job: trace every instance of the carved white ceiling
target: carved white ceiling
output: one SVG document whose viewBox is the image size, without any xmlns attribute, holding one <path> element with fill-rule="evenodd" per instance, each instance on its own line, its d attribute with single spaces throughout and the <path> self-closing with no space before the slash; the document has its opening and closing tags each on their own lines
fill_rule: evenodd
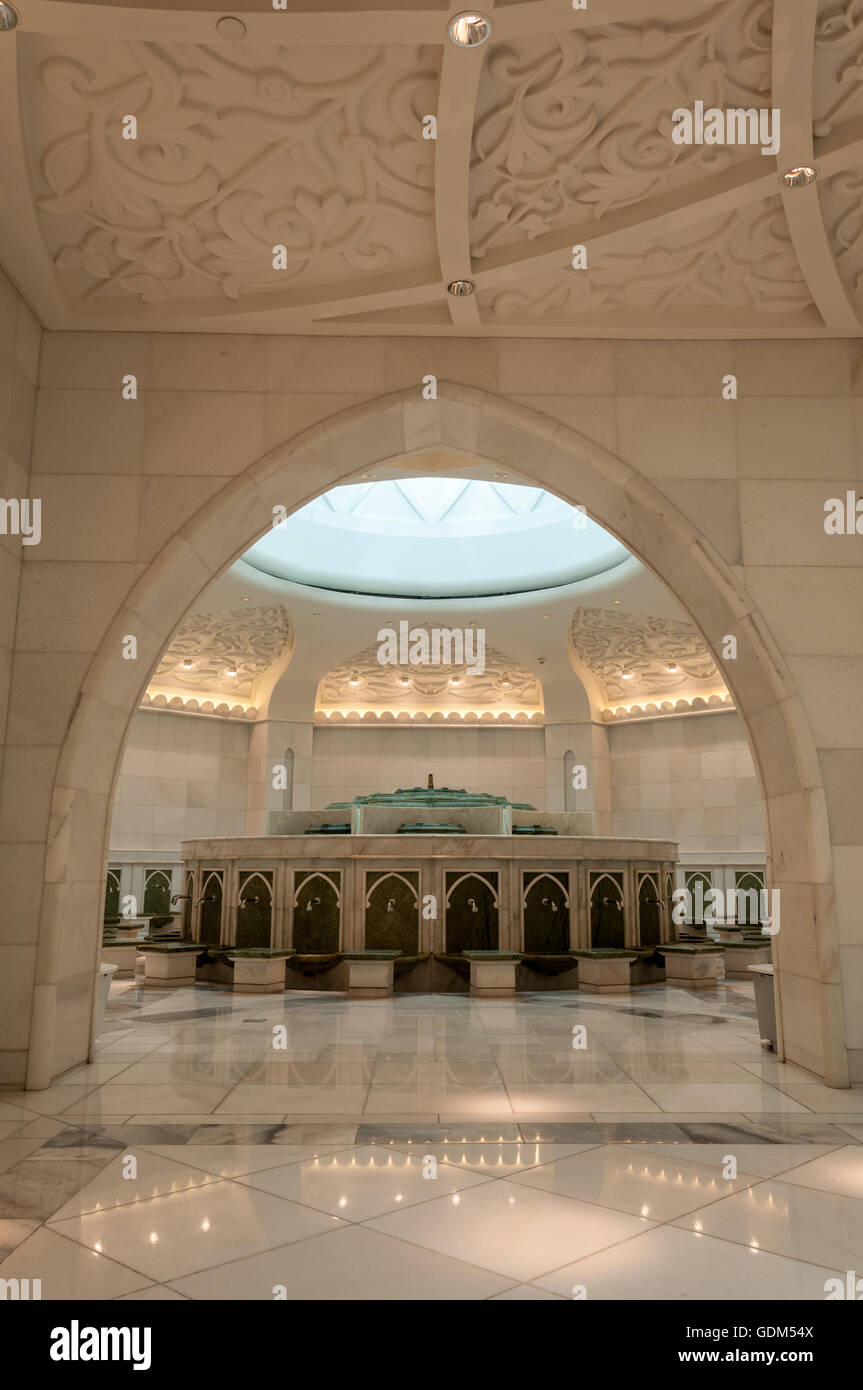
<svg viewBox="0 0 863 1390">
<path fill-rule="evenodd" d="M 464 7 L 435 0 L 287 0 L 284 12 L 261 0 L 237 0 L 228 14 L 208 0 L 183 8 L 105 0 L 19 0 L 20 27 L 0 37 L 1 207 L 0 257 L 51 327 L 202 329 L 276 332 L 685 336 L 857 336 L 863 314 L 863 8 L 857 0 L 592 0 L 581 10 L 569 0 L 482 0 L 493 29 L 488 43 L 461 51 L 446 38 L 448 17 Z M 782 142 L 778 155 L 762 155 L 758 146 L 674 144 L 672 111 L 704 107 L 779 108 Z M 807 162 L 820 171 L 815 185 L 788 191 L 778 180 L 782 170 Z M 475 295 L 453 299 L 445 285 L 464 276 L 476 281 Z M 570 267 L 575 245 L 587 246 L 587 270 Z M 423 139 L 423 116 L 437 117 L 437 140 Z M 127 114 L 138 120 L 137 139 L 122 139 Z M 286 247 L 284 270 L 271 265 L 275 245 Z"/>
<path fill-rule="evenodd" d="M 484 660 L 440 665 L 382 664 L 379 658 L 381 646 L 370 646 L 326 674 L 319 684 L 316 702 L 316 716 L 327 723 L 330 719 L 361 719 L 364 715 L 411 719 L 421 718 L 461 720 L 468 717 L 493 719 L 497 722 L 542 723 L 543 711 L 542 691 L 536 678 L 494 647 L 485 647 Z M 422 630 L 429 634 L 429 649 L 434 624 L 420 624 L 410 632 Z M 479 650 L 473 642 L 469 655 L 473 655 Z"/>
<path fill-rule="evenodd" d="M 281 604 L 226 612 L 194 613 L 187 616 L 161 659 L 148 687 L 148 702 L 163 706 L 174 699 L 176 708 L 200 708 L 202 695 L 210 713 L 217 705 L 227 704 L 229 709 L 238 704 L 245 710 L 254 705 L 271 686 L 274 673 L 283 668 L 293 641 L 292 626 L 286 609 Z"/>
<path fill-rule="evenodd" d="M 574 612 L 569 639 L 577 662 L 589 670 L 604 700 L 607 715 L 618 711 L 648 713 L 669 713 L 692 708 L 715 707 L 732 702 L 722 677 L 699 632 L 688 622 L 609 609 L 584 607 Z"/>
</svg>

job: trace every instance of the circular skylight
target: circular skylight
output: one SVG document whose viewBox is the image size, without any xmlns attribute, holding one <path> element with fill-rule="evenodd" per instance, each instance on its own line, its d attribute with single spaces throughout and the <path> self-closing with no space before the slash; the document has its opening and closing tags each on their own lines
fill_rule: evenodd
<svg viewBox="0 0 863 1390">
<path fill-rule="evenodd" d="M 414 477 L 336 487 L 299 510 L 261 539 L 243 557 L 246 563 L 269 575 L 313 587 L 370 595 L 441 598 L 512 594 L 556 587 L 600 574 L 624 562 L 630 553 L 582 512 L 543 490 L 508 483 L 443 477 Z"/>
</svg>

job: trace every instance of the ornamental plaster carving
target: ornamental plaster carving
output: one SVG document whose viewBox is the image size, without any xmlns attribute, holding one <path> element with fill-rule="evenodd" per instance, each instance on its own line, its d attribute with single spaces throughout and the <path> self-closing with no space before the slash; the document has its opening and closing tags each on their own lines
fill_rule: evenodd
<svg viewBox="0 0 863 1390">
<path fill-rule="evenodd" d="M 173 697 L 179 689 L 197 693 L 212 692 L 221 695 L 232 704 L 240 697 L 252 698 L 262 677 L 285 652 L 293 637 L 291 623 L 286 609 L 279 605 L 226 612 L 198 613 L 187 616 L 159 664 L 148 689 L 149 696 L 167 693 Z M 229 669 L 236 669 L 236 676 L 228 675 Z"/>
<path fill-rule="evenodd" d="M 433 253 L 431 171 L 434 146 L 415 137 L 423 111 L 434 109 L 435 55 L 416 48 L 365 47 L 293 50 L 280 44 L 267 51 L 192 44 L 170 50 L 150 42 L 44 45 L 37 51 L 35 73 L 47 98 L 39 163 L 47 193 L 38 199 L 57 268 L 68 288 L 91 299 L 129 295 L 146 303 L 222 295 L 234 300 L 256 293 L 393 269 Z M 128 112 L 140 123 L 138 139 L 123 139 L 120 120 Z M 286 267 L 273 268 L 273 245 L 286 247 Z"/>
<path fill-rule="evenodd" d="M 600 253 L 589 275 L 568 269 L 524 282 L 517 287 L 488 292 L 481 301 L 495 319 L 561 319 L 568 315 L 644 313 L 665 318 L 680 308 L 702 306 L 752 309 L 773 314 L 798 313 L 812 304 L 812 295 L 797 262 L 782 204 L 778 197 L 757 206 L 727 213 L 632 251 Z"/>
<path fill-rule="evenodd" d="M 413 0 L 344 0 L 344 8 L 248 6 L 227 36 L 209 6 L 90 5 L 64 0 L 40 11 L 0 53 L 0 84 L 12 88 L 0 157 L 0 184 L 32 195 L 17 232 L 0 224 L 0 259 L 51 328 L 242 331 L 276 333 L 505 333 L 673 337 L 860 336 L 860 119 L 863 114 L 863 0 L 791 0 L 774 26 L 772 0 L 666 0 L 656 9 L 628 0 L 613 23 L 607 7 L 526 0 L 495 4 L 489 42 L 468 55 L 448 42 L 445 10 Z M 674 111 L 706 108 L 780 111 L 786 140 L 767 158 L 753 145 L 674 143 Z M 787 160 L 813 160 L 820 175 L 815 199 L 780 184 Z M 455 300 L 446 285 L 469 276 L 478 293 Z M 572 270 L 572 246 L 588 246 L 587 269 Z M 126 115 L 138 121 L 137 139 L 122 138 Z M 275 246 L 286 247 L 284 269 L 272 267 Z"/>
<path fill-rule="evenodd" d="M 693 696 L 726 695 L 724 682 L 702 638 L 689 623 L 670 619 L 594 608 L 579 608 L 573 616 L 570 638 L 575 656 L 586 665 L 604 690 L 607 706 L 624 699 L 630 702 L 644 696 L 673 696 L 675 701 L 685 695 L 690 703 Z"/>
<path fill-rule="evenodd" d="M 752 0 L 747 4 L 704 4 L 684 19 L 666 23 L 654 10 L 641 23 L 621 23 L 530 38 L 516 46 L 496 46 L 486 64 L 474 129 L 471 179 L 473 255 L 482 258 L 494 247 L 539 236 L 587 215 L 599 222 L 609 213 L 711 173 L 715 175 L 751 153 L 747 148 L 675 144 L 671 139 L 671 111 L 702 99 L 706 106 L 770 106 L 770 3 Z"/>
<path fill-rule="evenodd" d="M 485 711 L 511 715 L 522 713 L 529 717 L 542 713 L 543 702 L 540 684 L 532 674 L 511 661 L 505 654 L 491 647 L 485 649 L 485 671 L 473 674 L 470 666 L 463 664 L 431 666 L 405 665 L 382 665 L 378 659 L 379 646 L 371 646 L 328 673 L 319 684 L 316 702 L 316 713 L 375 711 L 397 715 L 419 710 L 427 714 L 438 712 L 457 715 L 461 712 Z M 431 625 L 418 625 L 431 633 Z"/>
</svg>

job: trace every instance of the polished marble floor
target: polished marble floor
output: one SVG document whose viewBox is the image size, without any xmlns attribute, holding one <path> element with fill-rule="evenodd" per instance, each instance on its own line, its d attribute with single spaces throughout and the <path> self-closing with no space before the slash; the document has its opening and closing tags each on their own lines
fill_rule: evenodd
<svg viewBox="0 0 863 1390">
<path fill-rule="evenodd" d="M 861 1267 L 863 1256 L 863 1090 L 835 1091 L 760 1049 L 751 986 L 734 982 L 703 993 L 657 985 L 608 999 L 558 992 L 476 1003 L 467 996 L 399 996 L 387 1001 L 348 1001 L 344 996 L 300 993 L 249 999 L 214 986 L 155 992 L 131 982 L 114 986 L 96 1058 L 44 1092 L 0 1091 L 0 1277 L 40 1278 L 45 1299 L 590 1299 L 825 1299 L 825 1281 Z"/>
</svg>

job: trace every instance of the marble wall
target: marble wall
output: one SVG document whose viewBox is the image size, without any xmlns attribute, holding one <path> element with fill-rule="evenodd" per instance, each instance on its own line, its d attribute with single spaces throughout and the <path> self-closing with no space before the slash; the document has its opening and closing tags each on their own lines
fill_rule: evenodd
<svg viewBox="0 0 863 1390">
<path fill-rule="evenodd" d="M 430 771 L 437 785 L 486 792 L 529 803 L 540 810 L 546 809 L 546 784 L 543 729 L 501 728 L 316 728 L 313 735 L 312 806 L 322 807 L 331 802 L 365 794 L 426 785 Z"/>
<path fill-rule="evenodd" d="M 739 851 L 765 853 L 764 822 L 759 785 L 742 722 L 736 713 L 720 713 L 609 726 L 612 794 L 612 833 L 616 836 L 633 834 L 678 840 L 682 859 Z"/>
<path fill-rule="evenodd" d="M 10 712 L 10 694 L 23 554 L 39 547 L 23 543 L 20 504 L 24 498 L 31 501 L 27 529 L 37 538 L 32 526 L 35 516 L 27 484 L 42 328 L 25 302 L 0 269 L 0 508 L 0 748 L 0 780 L 7 757 L 22 772 L 26 769 L 16 748 L 23 742 L 29 742 L 34 732 L 26 711 L 17 706 Z M 2 972 L 10 989 L 9 1006 L 0 1007 L 0 1053 L 8 1049 L 7 1074 L 14 1079 L 21 1079 L 26 1058 L 23 1045 L 30 1004 L 37 938 L 36 917 L 41 890 L 44 847 L 37 839 L 24 845 L 9 843 L 9 828 L 16 819 L 16 808 L 0 802 L 0 881 L 6 906 L 0 913 L 0 949 L 2 953 Z M 24 680 L 38 684 L 45 671 L 45 658 L 36 650 L 17 658 Z M 55 650 L 63 650 L 63 633 L 52 626 L 46 613 L 45 642 Z M 50 597 L 54 576 L 46 574 L 41 597 Z M 5 507 L 3 503 L 18 503 L 17 517 Z M 12 899 L 24 912 L 7 910 Z M 0 1064 L 0 1081 L 5 1068 Z"/>
<path fill-rule="evenodd" d="M 26 1057 L 32 1086 L 87 1056 L 112 785 L 128 720 L 174 627 L 212 578 L 266 528 L 275 504 L 296 508 L 312 494 L 384 459 L 427 448 L 472 450 L 588 507 L 668 585 L 719 656 L 726 633 L 736 636 L 737 654 L 722 665 L 752 742 L 769 825 L 771 880 L 783 890 L 782 931 L 775 942 L 781 1041 L 790 1059 L 840 1085 L 863 1080 L 863 708 L 863 552 L 860 535 L 825 532 L 825 501 L 863 490 L 863 346 L 854 340 L 673 342 L 315 337 L 51 332 L 43 335 L 30 488 L 43 504 L 43 541 L 24 555 L 12 672 L 0 818 L 17 910 L 0 987 L 11 995 L 0 1047 L 0 1079 L 18 1079 Z M 122 638 L 131 631 L 139 638 L 138 664 L 122 659 Z M 438 400 L 422 401 L 419 383 L 428 372 L 438 376 Z M 121 377 L 132 372 L 139 381 L 138 400 L 122 400 Z M 730 371 L 738 378 L 738 400 L 723 400 L 722 379 Z"/>
<path fill-rule="evenodd" d="M 116 786 L 110 834 L 111 856 L 121 858 L 124 851 L 163 850 L 176 856 L 181 839 L 201 835 L 223 836 L 245 833 L 247 766 L 251 731 L 248 725 L 198 716 L 141 711 L 134 717 Z"/>
</svg>

